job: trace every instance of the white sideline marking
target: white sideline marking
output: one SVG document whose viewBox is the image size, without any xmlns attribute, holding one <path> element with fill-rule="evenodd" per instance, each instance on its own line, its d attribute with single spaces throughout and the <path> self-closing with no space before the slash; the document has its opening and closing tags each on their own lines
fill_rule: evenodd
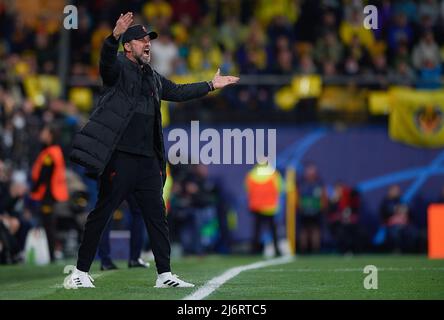
<svg viewBox="0 0 444 320">
<path fill-rule="evenodd" d="M 294 261 L 295 257 L 290 256 L 283 257 L 265 261 L 261 261 L 247 265 L 235 267 L 229 269 L 221 275 L 214 278 L 209 281 L 203 286 L 190 295 L 186 296 L 183 300 L 200 300 L 206 297 L 216 290 L 226 282 L 239 274 L 244 271 L 262 268 L 274 265 L 285 264 Z"/>
</svg>

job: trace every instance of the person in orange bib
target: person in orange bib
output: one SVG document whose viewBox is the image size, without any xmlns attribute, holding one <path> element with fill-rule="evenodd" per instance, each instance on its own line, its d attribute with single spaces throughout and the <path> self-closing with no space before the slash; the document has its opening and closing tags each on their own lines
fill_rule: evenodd
<svg viewBox="0 0 444 320">
<path fill-rule="evenodd" d="M 56 228 L 56 218 L 54 212 L 54 205 L 58 202 L 68 201 L 69 197 L 66 179 L 66 169 L 64 157 L 60 146 L 55 143 L 57 132 L 55 127 L 46 124 L 40 132 L 40 140 L 44 146 L 39 154 L 33 165 L 31 175 L 33 187 L 30 195 L 31 199 L 39 203 L 39 211 L 42 224 L 46 232 L 51 261 L 54 261 L 55 238 Z"/>
<path fill-rule="evenodd" d="M 252 253 L 256 254 L 261 252 L 260 238 L 262 225 L 268 225 L 271 230 L 276 255 L 281 255 L 278 245 L 277 232 L 277 228 L 273 217 L 277 214 L 279 207 L 279 199 L 282 186 L 282 178 L 279 172 L 274 168 L 266 164 L 258 164 L 247 174 L 245 183 L 246 185 L 248 200 L 248 206 L 250 211 L 253 215 L 255 220 L 252 247 Z"/>
</svg>

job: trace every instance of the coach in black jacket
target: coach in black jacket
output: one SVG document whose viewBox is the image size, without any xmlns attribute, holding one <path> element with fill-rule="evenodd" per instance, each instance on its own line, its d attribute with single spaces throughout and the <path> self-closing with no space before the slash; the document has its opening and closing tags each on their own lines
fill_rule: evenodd
<svg viewBox="0 0 444 320">
<path fill-rule="evenodd" d="M 102 48 L 100 62 L 100 72 L 105 90 L 89 120 L 73 140 L 71 160 L 85 167 L 89 175 L 98 177 L 99 194 L 95 209 L 89 214 L 78 256 L 77 268 L 71 275 L 70 287 L 92 287 L 91 277 L 87 274 L 94 258 L 101 235 L 111 215 L 129 194 L 134 195 L 143 213 L 145 223 L 151 240 L 158 273 L 157 287 L 193 286 L 170 274 L 170 245 L 162 193 L 163 185 L 166 179 L 165 170 L 166 163 L 160 111 L 160 100 L 177 101 L 184 101 L 205 96 L 208 92 L 237 82 L 240 78 L 228 76 L 221 76 L 218 71 L 212 81 L 182 85 L 178 85 L 160 75 L 149 66 L 151 41 L 157 37 L 157 33 L 148 31 L 141 25 L 130 26 L 134 20 L 131 12 L 119 17 L 112 34 L 106 39 Z M 124 47 L 124 55 L 117 55 L 120 37 Z"/>
</svg>

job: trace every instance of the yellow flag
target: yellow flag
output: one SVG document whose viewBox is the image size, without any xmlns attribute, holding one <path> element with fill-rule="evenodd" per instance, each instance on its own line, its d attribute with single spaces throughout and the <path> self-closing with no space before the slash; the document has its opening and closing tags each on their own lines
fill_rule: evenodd
<svg viewBox="0 0 444 320">
<path fill-rule="evenodd" d="M 420 147 L 438 148 L 444 146 L 444 90 L 436 91 L 421 91 L 410 89 L 396 89 L 390 91 L 390 103 L 391 109 L 389 121 L 389 135 L 393 140 Z"/>
</svg>

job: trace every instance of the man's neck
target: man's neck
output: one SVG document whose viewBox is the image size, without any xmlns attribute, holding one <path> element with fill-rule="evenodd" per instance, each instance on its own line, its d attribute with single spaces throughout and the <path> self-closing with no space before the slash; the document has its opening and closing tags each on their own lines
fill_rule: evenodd
<svg viewBox="0 0 444 320">
<path fill-rule="evenodd" d="M 143 66 L 143 64 L 140 64 L 138 60 L 133 56 L 129 54 L 124 55 L 132 62 L 136 64 L 140 67 L 142 68 Z"/>
</svg>

